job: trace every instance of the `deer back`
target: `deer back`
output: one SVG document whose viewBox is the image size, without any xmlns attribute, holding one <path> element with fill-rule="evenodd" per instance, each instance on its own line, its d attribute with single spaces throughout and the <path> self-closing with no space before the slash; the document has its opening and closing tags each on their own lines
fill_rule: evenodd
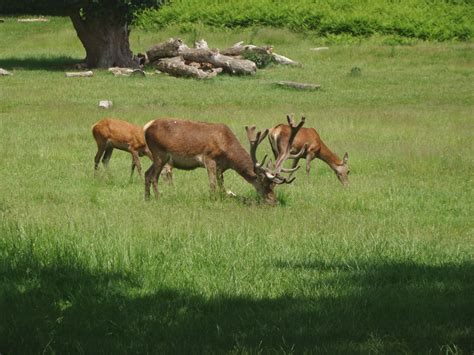
<svg viewBox="0 0 474 355">
<path fill-rule="evenodd" d="M 315 153 L 319 151 L 321 147 L 321 140 L 319 135 L 314 128 L 306 128 L 302 127 L 298 132 L 294 139 L 291 150 L 292 154 L 299 151 L 306 145 L 306 149 L 304 154 L 302 156 L 304 157 L 309 151 Z M 269 134 L 269 138 L 273 151 L 280 152 L 285 149 L 289 139 L 291 133 L 291 129 L 288 125 L 280 124 L 270 129 Z"/>
<path fill-rule="evenodd" d="M 97 141 L 103 141 L 118 149 L 128 150 L 129 146 L 137 150 L 143 150 L 146 146 L 142 127 L 130 123 L 122 120 L 109 118 L 105 118 L 93 125 L 92 130 L 94 137 Z"/>
<path fill-rule="evenodd" d="M 216 161 L 223 170 L 230 168 L 235 169 L 235 165 L 240 165 L 242 160 L 253 166 L 249 156 L 232 131 L 226 125 L 185 120 L 169 118 L 165 119 L 157 119 L 146 124 L 144 128 L 146 141 L 153 154 L 163 154 L 170 159 L 172 165 L 182 169 L 192 169 L 197 167 L 204 166 L 205 159 L 211 159 Z"/>
</svg>

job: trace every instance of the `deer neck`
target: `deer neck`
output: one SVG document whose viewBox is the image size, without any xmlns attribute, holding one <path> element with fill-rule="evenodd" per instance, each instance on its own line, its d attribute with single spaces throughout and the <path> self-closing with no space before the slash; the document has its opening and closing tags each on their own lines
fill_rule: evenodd
<svg viewBox="0 0 474 355">
<path fill-rule="evenodd" d="M 254 171 L 254 168 L 253 163 L 250 157 L 250 155 L 241 158 L 237 164 L 234 164 L 233 169 L 248 182 L 253 185 L 256 181 L 257 180 L 257 176 Z"/>
<path fill-rule="evenodd" d="M 342 160 L 328 148 L 325 144 L 321 142 L 321 147 L 317 155 L 318 158 L 325 162 L 330 166 L 332 170 L 336 171 L 338 166 L 342 165 Z"/>
<path fill-rule="evenodd" d="M 257 176 L 254 171 L 254 166 L 251 158 L 249 154 L 241 147 L 237 147 L 239 148 L 234 149 L 233 153 L 228 158 L 228 162 L 229 168 L 235 171 L 241 176 L 248 182 L 253 185 L 257 181 Z"/>
</svg>

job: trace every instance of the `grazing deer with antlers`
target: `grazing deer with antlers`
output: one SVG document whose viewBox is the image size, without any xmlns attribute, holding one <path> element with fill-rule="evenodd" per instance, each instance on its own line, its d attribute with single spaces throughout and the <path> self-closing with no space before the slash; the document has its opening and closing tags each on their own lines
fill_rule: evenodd
<svg viewBox="0 0 474 355">
<path fill-rule="evenodd" d="M 309 177 L 311 162 L 315 157 L 327 163 L 336 174 L 340 182 L 344 185 L 348 183 L 348 176 L 350 172 L 349 168 L 347 164 L 348 160 L 348 153 L 346 152 L 342 160 L 327 147 L 320 137 L 317 131 L 313 128 L 302 128 L 294 138 L 294 140 L 291 145 L 288 138 L 292 133 L 288 126 L 283 124 L 279 124 L 269 130 L 269 139 L 275 158 L 279 155 L 281 151 L 287 151 L 289 144 L 291 147 L 290 152 L 296 152 L 300 150 L 306 145 L 306 148 L 301 156 L 297 157 L 293 162 L 293 167 L 297 166 L 299 158 L 306 158 L 306 171 L 307 177 Z M 286 118 L 290 121 L 290 115 Z"/>
<path fill-rule="evenodd" d="M 139 157 L 145 155 L 154 160 L 145 142 L 143 128 L 125 121 L 116 119 L 104 118 L 92 126 L 92 132 L 98 148 L 95 158 L 95 169 L 98 169 L 101 158 L 104 167 L 107 167 L 114 148 L 125 151 L 130 152 L 132 156 L 131 178 L 136 166 L 141 177 L 141 166 Z M 167 179 L 171 180 L 171 167 L 167 165 L 165 168 Z"/>
<path fill-rule="evenodd" d="M 267 128 L 263 133 L 257 132 L 255 126 L 245 127 L 250 145 L 250 154 L 245 150 L 231 130 L 225 125 L 174 119 L 157 119 L 146 124 L 144 128 L 146 142 L 153 156 L 153 165 L 145 172 L 145 199 L 149 199 L 151 182 L 156 196 L 158 198 L 158 178 L 163 166 L 167 163 L 178 169 L 190 170 L 200 167 L 207 168 L 211 192 L 216 192 L 216 185 L 220 191 L 224 193 L 223 180 L 223 173 L 230 168 L 235 171 L 254 187 L 265 203 L 276 205 L 277 201 L 274 191 L 276 185 L 293 182 L 295 177 L 283 177 L 281 173 L 292 173 L 299 168 L 284 169 L 283 164 L 286 159 L 297 159 L 298 155 L 290 154 L 289 150 L 282 150 L 277 158 L 275 165 L 270 162 L 264 167 L 266 155 L 260 164 L 257 160 L 256 152 L 259 145 L 269 133 Z M 304 119 L 296 126 L 289 120 L 289 129 L 291 133 L 288 138 L 289 148 L 294 138 L 304 123 Z"/>
</svg>

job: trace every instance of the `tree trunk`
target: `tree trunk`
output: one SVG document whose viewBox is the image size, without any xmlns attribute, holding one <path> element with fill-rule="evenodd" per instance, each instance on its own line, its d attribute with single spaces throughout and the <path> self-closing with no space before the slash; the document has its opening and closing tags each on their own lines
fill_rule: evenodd
<svg viewBox="0 0 474 355">
<path fill-rule="evenodd" d="M 70 16 L 73 24 L 78 36 L 82 43 L 86 51 L 86 55 L 85 62 L 89 68 L 129 67 L 137 67 L 137 63 L 133 58 L 133 54 L 130 49 L 129 42 L 129 32 L 128 25 L 119 19 L 120 17 L 113 13 L 105 13 L 101 16 L 86 18 L 82 18 L 78 11 L 70 14 Z"/>
</svg>

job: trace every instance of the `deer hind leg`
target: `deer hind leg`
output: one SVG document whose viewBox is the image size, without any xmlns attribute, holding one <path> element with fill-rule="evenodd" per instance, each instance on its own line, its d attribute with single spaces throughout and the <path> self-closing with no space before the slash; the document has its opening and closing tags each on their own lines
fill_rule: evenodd
<svg viewBox="0 0 474 355">
<path fill-rule="evenodd" d="M 102 162 L 105 168 L 107 168 L 112 154 L 114 148 L 111 146 L 107 146 L 105 150 L 105 153 L 102 159 Z"/>
<path fill-rule="evenodd" d="M 153 164 L 150 167 L 145 174 L 145 200 L 148 200 L 150 197 L 150 184 L 153 184 L 153 188 L 155 196 L 158 200 L 159 193 L 158 188 L 158 180 L 162 169 L 166 162 L 166 157 L 162 156 L 158 156 L 153 160 Z"/>
<path fill-rule="evenodd" d="M 104 152 L 106 148 L 106 144 L 101 142 L 99 144 L 99 142 L 97 143 L 98 149 L 94 160 L 95 164 L 94 166 L 95 170 L 98 170 L 100 161 Z"/>
</svg>

